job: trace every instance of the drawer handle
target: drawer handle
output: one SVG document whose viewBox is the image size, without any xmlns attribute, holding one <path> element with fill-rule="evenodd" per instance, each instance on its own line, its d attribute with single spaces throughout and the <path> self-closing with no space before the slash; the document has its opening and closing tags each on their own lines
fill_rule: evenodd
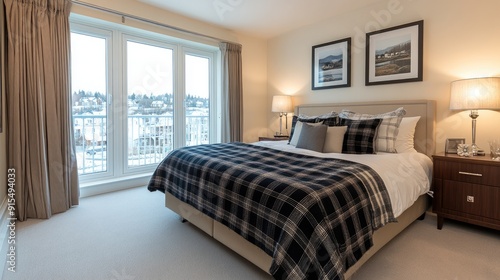
<svg viewBox="0 0 500 280">
<path fill-rule="evenodd" d="M 479 177 L 482 177 L 483 175 L 478 173 L 474 173 L 466 172 L 459 171 L 459 174 L 464 175 Z"/>
</svg>

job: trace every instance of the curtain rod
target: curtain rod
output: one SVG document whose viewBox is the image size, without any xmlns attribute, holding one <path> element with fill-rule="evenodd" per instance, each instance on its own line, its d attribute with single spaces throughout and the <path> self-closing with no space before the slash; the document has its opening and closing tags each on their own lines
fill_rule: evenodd
<svg viewBox="0 0 500 280">
<path fill-rule="evenodd" d="M 122 22 L 124 22 L 125 17 L 162 27 L 180 32 L 205 38 L 219 42 L 226 43 L 236 44 L 241 46 L 241 44 L 225 40 L 215 37 L 188 30 L 159 22 L 140 17 L 133 15 L 124 13 L 111 9 L 80 1 L 76 0 L 70 1 L 75 4 L 102 11 L 117 15 L 122 17 Z"/>
</svg>

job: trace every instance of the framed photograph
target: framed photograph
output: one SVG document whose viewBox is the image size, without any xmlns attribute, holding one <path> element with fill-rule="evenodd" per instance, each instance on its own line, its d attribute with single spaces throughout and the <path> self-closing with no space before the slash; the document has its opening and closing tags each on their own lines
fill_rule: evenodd
<svg viewBox="0 0 500 280">
<path fill-rule="evenodd" d="M 318 45 L 312 46 L 312 90 L 345 87 L 350 87 L 351 83 L 351 37 Z"/>
<path fill-rule="evenodd" d="M 369 86 L 373 85 L 397 83 L 422 81 L 423 59 L 423 21 L 419 21 L 369 33 L 366 34 L 366 56 L 365 85 Z"/>
<path fill-rule="evenodd" d="M 450 154 L 457 154 L 457 149 L 459 144 L 465 144 L 465 138 L 447 138 L 445 144 L 445 153 Z"/>
</svg>

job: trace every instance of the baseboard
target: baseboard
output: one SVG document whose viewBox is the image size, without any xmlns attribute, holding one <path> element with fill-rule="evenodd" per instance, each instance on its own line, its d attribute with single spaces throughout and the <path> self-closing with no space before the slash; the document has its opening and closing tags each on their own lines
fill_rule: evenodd
<svg viewBox="0 0 500 280">
<path fill-rule="evenodd" d="M 7 242 L 9 231 L 8 233 L 8 229 L 9 219 L 10 217 L 7 210 L 8 203 L 7 202 L 7 196 L 2 202 L 0 206 L 0 256 L 0 260 L 2 260 L 0 266 L 0 277 L 4 272 L 7 259 L 7 250 L 8 246 Z"/>
</svg>

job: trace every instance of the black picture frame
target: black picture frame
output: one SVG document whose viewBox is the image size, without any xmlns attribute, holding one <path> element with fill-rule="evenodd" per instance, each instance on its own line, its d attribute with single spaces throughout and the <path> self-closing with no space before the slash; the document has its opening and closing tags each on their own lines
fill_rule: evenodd
<svg viewBox="0 0 500 280">
<path fill-rule="evenodd" d="M 459 144 L 465 144 L 465 138 L 447 138 L 445 144 L 445 153 L 448 154 L 457 154 L 457 149 Z"/>
<path fill-rule="evenodd" d="M 345 87 L 351 87 L 351 37 L 338 40 L 313 46 L 312 49 L 312 90 L 327 89 Z"/>
<path fill-rule="evenodd" d="M 368 33 L 366 35 L 366 58 L 365 81 L 366 86 L 385 84 L 412 82 L 423 81 L 423 20 L 418 21 L 385 29 Z"/>
</svg>

